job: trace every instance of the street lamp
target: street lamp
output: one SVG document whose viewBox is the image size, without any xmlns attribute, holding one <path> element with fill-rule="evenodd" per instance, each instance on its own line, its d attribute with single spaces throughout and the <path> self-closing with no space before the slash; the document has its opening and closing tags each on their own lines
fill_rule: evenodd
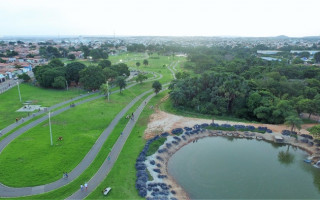
<svg viewBox="0 0 320 200">
<path fill-rule="evenodd" d="M 19 86 L 19 82 L 17 82 L 18 89 L 20 102 L 23 101 L 21 99 L 21 95 Z"/>
<path fill-rule="evenodd" d="M 68 92 L 68 84 L 66 80 L 66 84 L 67 90 Z"/>
<path fill-rule="evenodd" d="M 109 91 L 108 80 L 107 82 L 107 91 L 108 101 L 109 103 Z"/>
<path fill-rule="evenodd" d="M 49 112 L 48 116 L 49 118 L 49 123 L 50 135 L 51 147 L 53 145 L 52 134 L 51 124 L 50 111 Z"/>
</svg>

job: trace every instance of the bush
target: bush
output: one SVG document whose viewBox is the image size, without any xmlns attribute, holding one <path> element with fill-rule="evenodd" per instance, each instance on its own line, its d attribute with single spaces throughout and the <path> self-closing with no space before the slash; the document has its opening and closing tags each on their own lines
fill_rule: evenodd
<svg viewBox="0 0 320 200">
<path fill-rule="evenodd" d="M 181 128 L 175 128 L 177 129 L 173 129 L 171 132 L 172 134 L 179 135 L 183 133 L 183 129 Z"/>
</svg>

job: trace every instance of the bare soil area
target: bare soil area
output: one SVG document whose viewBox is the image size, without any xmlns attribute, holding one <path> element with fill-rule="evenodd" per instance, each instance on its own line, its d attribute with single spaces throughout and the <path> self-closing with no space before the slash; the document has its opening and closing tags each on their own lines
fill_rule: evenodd
<svg viewBox="0 0 320 200">
<path fill-rule="evenodd" d="M 148 139 L 158 134 L 166 131 L 169 132 L 173 129 L 176 128 L 182 128 L 186 126 L 191 127 L 195 125 L 196 124 L 208 123 L 208 124 L 212 123 L 212 120 L 196 118 L 187 117 L 179 116 L 162 111 L 158 109 L 156 109 L 155 113 L 150 116 L 148 126 L 146 130 L 145 131 L 145 138 Z M 281 125 L 264 124 L 250 123 L 237 122 L 218 120 L 214 120 L 214 123 L 221 124 L 225 124 L 225 123 L 233 125 L 237 124 L 246 125 L 251 125 L 256 127 L 261 126 L 267 127 L 276 133 L 281 133 L 281 131 L 286 129 L 290 130 L 290 127 L 287 126 L 283 124 Z M 307 128 L 308 128 L 313 126 L 317 124 L 303 124 L 300 133 L 308 134 Z"/>
</svg>

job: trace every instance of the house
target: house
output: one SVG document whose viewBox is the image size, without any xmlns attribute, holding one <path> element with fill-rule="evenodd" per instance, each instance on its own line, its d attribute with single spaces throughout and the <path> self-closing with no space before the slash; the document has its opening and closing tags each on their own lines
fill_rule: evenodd
<svg viewBox="0 0 320 200">
<path fill-rule="evenodd" d="M 8 62 L 15 62 L 16 60 L 16 58 L 14 57 L 10 57 L 12 58 L 8 58 Z"/>
<path fill-rule="evenodd" d="M 0 83 L 5 82 L 6 78 L 5 75 L 1 74 L 0 75 Z"/>
</svg>

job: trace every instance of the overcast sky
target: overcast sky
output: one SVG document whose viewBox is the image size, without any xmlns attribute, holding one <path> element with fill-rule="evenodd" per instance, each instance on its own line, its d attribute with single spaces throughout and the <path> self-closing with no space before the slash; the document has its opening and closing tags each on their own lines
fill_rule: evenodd
<svg viewBox="0 0 320 200">
<path fill-rule="evenodd" d="M 280 35 L 295 36 L 320 36 L 319 18 L 320 0 L 0 0 L 0 36 L 19 35 L 49 35 L 53 36 L 72 35 L 123 35 L 132 35 L 177 36 L 276 36 Z"/>
</svg>

